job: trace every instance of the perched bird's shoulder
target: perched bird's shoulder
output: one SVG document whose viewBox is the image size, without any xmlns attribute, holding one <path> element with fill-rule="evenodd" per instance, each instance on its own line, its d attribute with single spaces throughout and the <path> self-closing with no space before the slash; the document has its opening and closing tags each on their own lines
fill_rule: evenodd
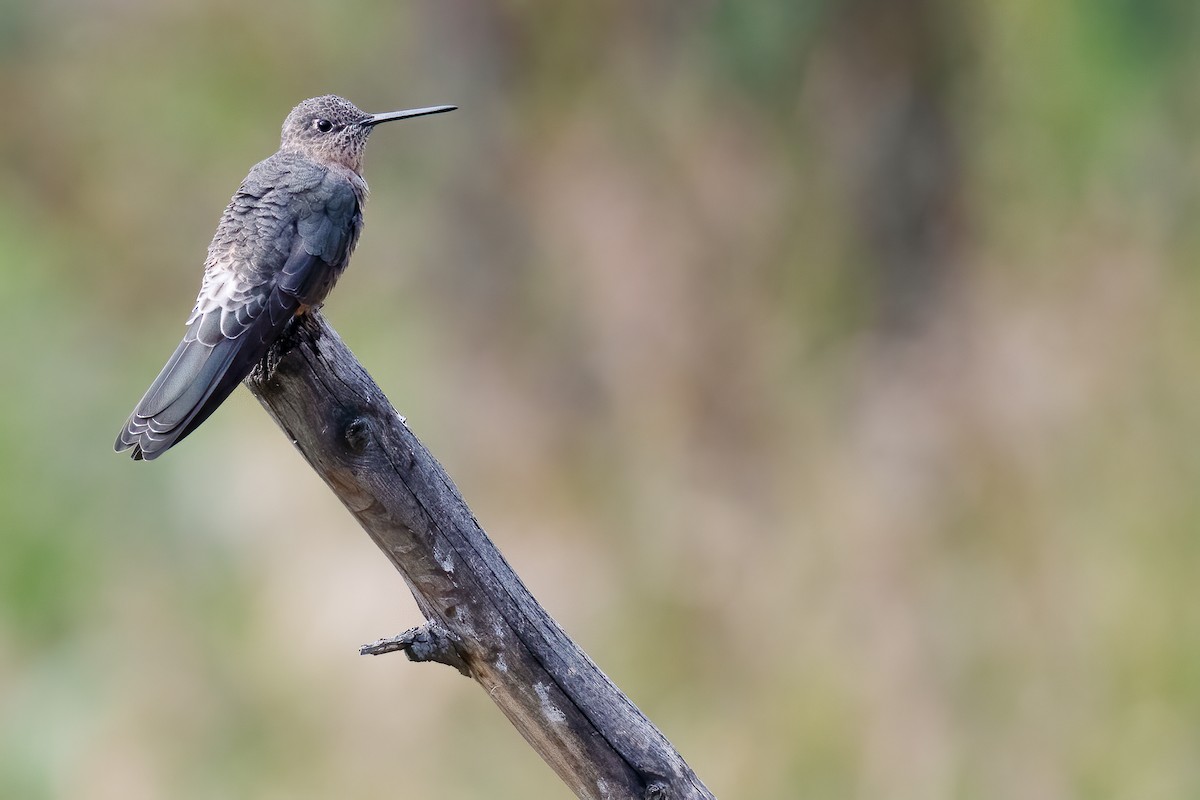
<svg viewBox="0 0 1200 800">
<path fill-rule="evenodd" d="M 325 179 L 327 170 L 323 165 L 293 153 L 278 152 L 252 167 L 238 189 L 237 196 L 252 198 L 263 198 L 273 192 L 281 191 L 295 193 L 309 191 L 319 186 Z"/>
<path fill-rule="evenodd" d="M 357 175 L 337 164 L 324 164 L 296 152 L 280 151 L 255 165 L 241 184 L 237 193 L 238 197 L 254 200 L 269 199 L 269 195 L 296 197 L 314 193 L 331 199 L 345 195 L 361 197 L 362 193 L 357 187 L 363 181 Z"/>
</svg>

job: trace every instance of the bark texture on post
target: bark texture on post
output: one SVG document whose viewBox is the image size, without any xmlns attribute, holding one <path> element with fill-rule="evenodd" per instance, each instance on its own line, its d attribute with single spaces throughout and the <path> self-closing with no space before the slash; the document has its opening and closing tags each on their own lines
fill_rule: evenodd
<svg viewBox="0 0 1200 800">
<path fill-rule="evenodd" d="M 479 683 L 529 743 L 579 798 L 709 798 L 713 797 L 666 738 L 602 672 L 539 605 L 478 524 L 446 472 L 410 430 L 356 358 L 318 313 L 301 316 L 267 363 L 246 380 L 248 387 L 402 575 L 427 619 L 426 625 L 364 649 L 364 653 L 404 649 L 410 658 L 450 664 Z"/>
</svg>

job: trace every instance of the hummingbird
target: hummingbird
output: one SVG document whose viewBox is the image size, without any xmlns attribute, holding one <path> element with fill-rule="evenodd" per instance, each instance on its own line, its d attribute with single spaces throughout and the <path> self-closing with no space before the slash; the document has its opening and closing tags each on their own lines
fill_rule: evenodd
<svg viewBox="0 0 1200 800">
<path fill-rule="evenodd" d="M 153 460 L 200 426 L 249 374 L 295 317 L 319 308 L 348 263 L 363 227 L 362 208 L 369 190 L 362 174 L 362 157 L 369 134 L 380 123 L 456 110 L 452 104 L 368 115 L 342 97 L 327 95 L 302 101 L 284 120 L 279 151 L 252 167 L 224 211 L 208 249 L 200 291 L 186 324 L 187 330 L 181 342 L 135 408 L 115 442 L 116 452 L 131 449 L 134 460 Z"/>
</svg>

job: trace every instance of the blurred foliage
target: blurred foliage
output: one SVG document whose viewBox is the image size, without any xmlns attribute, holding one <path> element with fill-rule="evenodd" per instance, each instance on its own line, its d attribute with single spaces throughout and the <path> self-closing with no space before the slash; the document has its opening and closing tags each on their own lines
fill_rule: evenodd
<svg viewBox="0 0 1200 800">
<path fill-rule="evenodd" d="M 476 687 L 448 670 L 356 655 L 357 645 L 415 624 L 420 616 L 400 581 L 244 391 L 192 438 L 152 466 L 111 454 L 111 438 L 180 335 L 215 219 L 247 168 L 273 151 L 284 114 L 303 97 L 336 91 L 371 111 L 453 101 L 460 111 L 377 132 L 368 153 L 367 232 L 327 314 L 456 479 L 481 520 L 540 599 L 677 746 L 718 797 L 1174 798 L 1200 793 L 1200 607 L 1190 591 L 1200 559 L 1200 436 L 1198 172 L 1197 5 L 1180 0 L 954 3 L 944 0 L 835 0 L 562 4 L 543 2 L 150 3 L 2 0 L 0 17 L 0 266 L 3 290 L 0 412 L 0 798 L 224 798 L 565 796 L 565 791 Z"/>
</svg>

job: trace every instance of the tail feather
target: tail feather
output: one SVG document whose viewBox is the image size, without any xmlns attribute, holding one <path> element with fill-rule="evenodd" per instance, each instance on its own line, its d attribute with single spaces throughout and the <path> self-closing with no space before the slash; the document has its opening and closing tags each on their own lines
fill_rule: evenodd
<svg viewBox="0 0 1200 800">
<path fill-rule="evenodd" d="M 266 354 L 269 347 L 289 321 L 290 316 L 263 313 L 235 338 L 221 338 L 211 345 L 195 338 L 195 329 L 189 331 L 136 407 L 114 443 L 116 452 L 132 449 L 134 460 L 153 460 L 185 437 L 209 417 Z"/>
</svg>

